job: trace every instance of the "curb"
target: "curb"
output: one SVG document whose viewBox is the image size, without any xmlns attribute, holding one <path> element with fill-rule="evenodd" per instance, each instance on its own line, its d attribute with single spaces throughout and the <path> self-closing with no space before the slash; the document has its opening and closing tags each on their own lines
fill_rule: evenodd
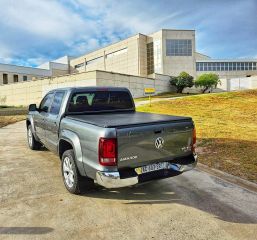
<svg viewBox="0 0 257 240">
<path fill-rule="evenodd" d="M 221 179 L 233 184 L 235 184 L 250 191 L 257 193 L 257 184 L 241 178 L 221 171 L 207 166 L 198 162 L 197 164 L 197 168 L 200 170 L 205 172 L 216 177 L 221 178 Z"/>
</svg>

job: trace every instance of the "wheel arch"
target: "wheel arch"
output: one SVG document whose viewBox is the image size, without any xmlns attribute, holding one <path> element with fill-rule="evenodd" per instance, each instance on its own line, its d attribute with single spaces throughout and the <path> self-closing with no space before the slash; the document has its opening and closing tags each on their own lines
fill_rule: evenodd
<svg viewBox="0 0 257 240">
<path fill-rule="evenodd" d="M 26 126 L 28 129 L 29 125 L 31 125 L 31 122 L 28 118 L 26 121 Z"/>
<path fill-rule="evenodd" d="M 37 136 L 35 129 L 35 125 L 34 122 L 33 117 L 29 115 L 26 120 L 26 128 L 28 129 L 29 126 L 31 126 L 33 135 L 37 141 L 41 141 L 40 140 Z"/>
<path fill-rule="evenodd" d="M 76 164 L 80 174 L 83 176 L 86 176 L 85 170 L 83 164 L 82 150 L 80 142 L 78 135 L 71 131 L 67 130 L 62 130 L 60 136 L 58 146 L 58 153 L 61 160 L 62 158 L 62 156 L 65 151 L 71 149 L 74 151 L 75 159 Z"/>
<path fill-rule="evenodd" d="M 63 138 L 59 140 L 58 149 L 59 158 L 62 159 L 62 157 L 63 153 L 67 150 L 73 149 L 74 151 L 74 148 L 72 144 L 69 140 L 65 139 L 63 139 Z"/>
</svg>

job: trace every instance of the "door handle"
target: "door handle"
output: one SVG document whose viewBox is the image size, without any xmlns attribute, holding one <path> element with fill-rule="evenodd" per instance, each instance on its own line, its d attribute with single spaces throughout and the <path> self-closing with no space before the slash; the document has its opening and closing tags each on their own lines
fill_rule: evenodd
<svg viewBox="0 0 257 240">
<path fill-rule="evenodd" d="M 159 134 L 163 132 L 162 128 L 161 130 L 155 130 L 154 132 L 155 134 Z"/>
</svg>

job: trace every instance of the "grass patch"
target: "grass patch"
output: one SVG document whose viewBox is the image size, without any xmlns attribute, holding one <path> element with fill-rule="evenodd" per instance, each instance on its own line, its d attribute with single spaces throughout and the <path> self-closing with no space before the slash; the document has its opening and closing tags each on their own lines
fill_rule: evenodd
<svg viewBox="0 0 257 240">
<path fill-rule="evenodd" d="M 140 111 L 174 115 L 188 116 L 192 117 L 195 123 L 197 131 L 199 161 L 209 166 L 229 173 L 257 183 L 257 90 L 250 90 L 248 91 L 201 95 L 197 96 L 180 99 L 156 102 L 152 104 L 152 107 L 146 105 L 138 107 L 137 110 Z"/>
<path fill-rule="evenodd" d="M 26 116 L 24 115 L 15 115 L 13 116 L 0 116 L 0 128 L 5 126 L 9 124 L 15 123 L 16 122 L 21 121 L 26 119 Z"/>
<path fill-rule="evenodd" d="M 0 116 L 11 116 L 22 115 L 26 115 L 28 112 L 28 107 L 21 107 L 5 106 L 1 106 L 0 104 Z"/>
<path fill-rule="evenodd" d="M 157 95 L 150 97 L 153 99 L 171 98 L 185 96 L 195 95 L 199 93 L 188 93 L 190 94 L 184 93 L 177 93 L 171 92 L 167 92 L 165 93 L 157 94 Z M 133 100 L 136 102 L 148 100 L 149 98 L 147 95 L 146 97 L 136 98 Z"/>
</svg>

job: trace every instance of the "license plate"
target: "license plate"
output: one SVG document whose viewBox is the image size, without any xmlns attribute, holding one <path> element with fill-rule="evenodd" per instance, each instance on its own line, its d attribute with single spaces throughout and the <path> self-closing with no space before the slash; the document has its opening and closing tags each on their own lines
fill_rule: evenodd
<svg viewBox="0 0 257 240">
<path fill-rule="evenodd" d="M 159 163 L 148 165 L 141 167 L 136 168 L 135 171 L 138 173 L 136 174 L 141 174 L 151 172 L 160 170 L 165 169 L 169 168 L 168 167 L 168 162 L 162 162 L 160 163 Z"/>
</svg>

